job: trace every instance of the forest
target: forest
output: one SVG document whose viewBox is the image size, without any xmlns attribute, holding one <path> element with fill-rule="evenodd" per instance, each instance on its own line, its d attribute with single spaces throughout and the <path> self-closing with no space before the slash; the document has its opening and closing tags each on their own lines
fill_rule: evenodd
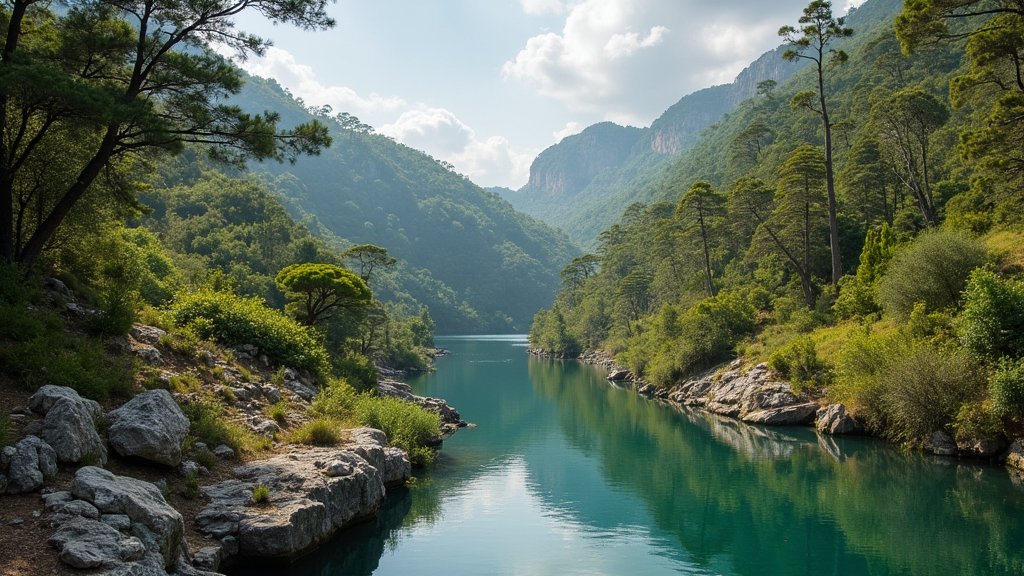
<svg viewBox="0 0 1024 576">
<path fill-rule="evenodd" d="M 630 204 L 618 222 L 600 233 L 595 251 L 574 259 L 562 272 L 562 287 L 553 306 L 535 315 L 530 337 L 534 346 L 570 358 L 585 349 L 603 348 L 642 380 L 665 388 L 738 355 L 748 363 L 766 362 L 800 392 L 848 405 L 877 434 L 912 445 L 938 429 L 948 431 L 960 441 L 1014 433 L 1024 424 L 1024 221 L 1022 215 L 1024 152 L 1024 11 L 1018 1 L 906 1 L 895 20 L 864 29 L 851 28 L 823 1 L 810 2 L 799 21 L 779 30 L 786 59 L 806 62 L 806 67 L 785 82 L 763 81 L 754 96 L 705 131 L 698 143 L 663 172 L 651 202 Z"/>
</svg>

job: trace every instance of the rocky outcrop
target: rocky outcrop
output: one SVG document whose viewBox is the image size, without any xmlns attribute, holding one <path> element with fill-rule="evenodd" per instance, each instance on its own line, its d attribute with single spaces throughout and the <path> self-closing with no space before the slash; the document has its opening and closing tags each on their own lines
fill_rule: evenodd
<svg viewBox="0 0 1024 576">
<path fill-rule="evenodd" d="M 174 567 L 183 557 L 187 557 L 187 549 L 184 539 L 184 524 L 181 514 L 168 504 L 158 488 L 152 483 L 124 476 L 118 476 L 106 470 L 91 465 L 78 469 L 70 490 L 73 496 L 94 506 L 103 515 L 125 515 L 130 521 L 130 534 L 139 540 L 148 552 L 159 556 L 164 567 Z"/>
<path fill-rule="evenodd" d="M 96 420 L 99 416 L 98 410 L 80 398 L 63 397 L 58 400 L 46 411 L 41 434 L 43 439 L 52 446 L 60 462 L 77 463 L 85 460 L 102 465 L 107 462 L 107 453 L 105 444 L 97 430 Z"/>
<path fill-rule="evenodd" d="M 1018 440 L 1011 444 L 1006 456 L 1006 466 L 1019 475 L 1024 475 L 1024 441 Z"/>
<path fill-rule="evenodd" d="M 680 405 L 701 407 L 715 413 L 735 417 L 747 422 L 771 425 L 807 424 L 812 420 L 818 408 L 817 404 L 806 397 L 794 393 L 786 383 L 776 380 L 765 364 L 760 364 L 746 371 L 740 369 L 740 361 L 735 361 L 723 372 L 710 371 L 700 376 L 677 385 L 668 391 L 667 399 Z"/>
<path fill-rule="evenodd" d="M 923 445 L 923 449 L 930 453 L 943 456 L 956 456 L 958 449 L 957 444 L 949 434 L 942 430 L 934 432 L 925 439 Z"/>
<path fill-rule="evenodd" d="M 57 473 L 57 455 L 51 446 L 41 439 L 32 435 L 23 438 L 12 447 L 5 447 L 0 458 L 0 477 L 6 477 L 6 492 L 13 494 L 31 492 L 39 489 L 43 484 L 45 479 Z"/>
<path fill-rule="evenodd" d="M 419 396 L 412 393 L 411 388 L 408 384 L 389 380 L 381 380 L 376 387 L 377 393 L 382 396 L 396 397 L 407 402 L 416 404 L 428 411 L 439 415 L 442 421 L 443 431 L 446 435 L 454 432 L 454 428 L 463 427 L 467 425 L 461 418 L 461 416 L 457 410 L 449 406 L 445 400 Z"/>
<path fill-rule="evenodd" d="M 181 449 L 189 428 L 189 422 L 168 391 L 161 389 L 156 389 L 139 394 L 116 410 L 111 411 L 108 415 L 109 420 L 108 437 L 110 444 L 117 453 L 123 456 L 134 457 L 169 466 L 176 466 L 180 463 L 182 455 Z"/>
<path fill-rule="evenodd" d="M 211 502 L 197 515 L 196 524 L 204 534 L 219 541 L 219 548 L 204 549 L 201 554 L 204 567 L 213 569 L 220 560 L 236 554 L 249 557 L 291 557 L 309 550 L 326 540 L 339 529 L 375 513 L 385 494 L 385 485 L 403 482 L 409 478 L 411 471 L 408 459 L 401 450 L 387 446 L 383 433 L 377 430 L 359 429 L 351 432 L 351 442 L 344 447 L 298 449 L 259 462 L 237 467 L 233 478 L 202 489 Z M 269 488 L 269 502 L 259 506 L 253 501 L 252 493 L 257 484 Z"/>
<path fill-rule="evenodd" d="M 818 410 L 816 414 L 816 428 L 821 432 L 832 435 L 855 435 L 864 433 L 864 427 L 861 422 L 849 414 L 844 404 L 839 403 L 837 404 L 831 404 Z"/>
</svg>

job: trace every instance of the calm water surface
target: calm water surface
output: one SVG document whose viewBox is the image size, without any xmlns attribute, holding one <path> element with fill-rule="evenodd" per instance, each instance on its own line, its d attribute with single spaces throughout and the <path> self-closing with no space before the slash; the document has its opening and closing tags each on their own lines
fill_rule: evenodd
<svg viewBox="0 0 1024 576">
<path fill-rule="evenodd" d="M 461 431 L 446 442 L 437 467 L 419 477 L 411 489 L 393 492 L 377 521 L 343 533 L 329 548 L 294 565 L 288 573 L 316 575 L 647 575 L 670 574 L 776 575 L 1024 575 L 1024 488 L 1012 483 L 1005 470 L 903 452 L 872 440 L 818 437 L 811 429 L 760 428 L 697 412 L 681 412 L 607 384 L 603 370 L 574 362 L 529 359 L 524 337 L 438 338 L 451 355 L 437 362 L 437 372 L 410 380 L 416 394 L 445 398 L 478 427 Z"/>
</svg>

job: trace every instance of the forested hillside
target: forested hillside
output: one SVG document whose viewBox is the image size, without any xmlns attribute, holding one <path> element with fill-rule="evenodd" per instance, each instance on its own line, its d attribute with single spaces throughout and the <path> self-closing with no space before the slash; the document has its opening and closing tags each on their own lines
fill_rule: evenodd
<svg viewBox="0 0 1024 576">
<path fill-rule="evenodd" d="M 541 222 L 519 213 L 495 193 L 486 191 L 424 153 L 394 142 L 348 115 L 333 115 L 330 110 L 305 109 L 272 80 L 249 78 L 236 100 L 246 110 L 272 109 L 280 113 L 285 126 L 318 119 L 328 126 L 334 143 L 317 157 L 303 157 L 293 164 L 265 163 L 250 166 L 254 171 L 264 174 L 269 187 L 298 218 L 310 221 L 316 229 L 341 240 L 342 244 L 374 244 L 384 247 L 404 264 L 395 279 L 395 289 L 412 295 L 430 308 L 442 333 L 525 330 L 532 314 L 549 302 L 558 286 L 558 270 L 578 252 L 566 237 Z"/>
<path fill-rule="evenodd" d="M 609 153 L 621 143 L 609 140 L 606 148 L 600 142 L 582 137 L 596 127 L 590 127 L 581 134 L 567 138 L 542 153 L 531 167 L 530 182 L 521 189 L 505 195 L 515 207 L 563 230 L 580 246 L 595 248 L 598 234 L 617 220 L 628 205 L 636 201 L 647 202 L 659 197 L 668 169 L 703 138 L 704 131 L 720 122 L 742 102 L 758 94 L 771 93 L 775 85 L 786 81 L 805 64 L 801 61 L 788 61 L 782 58 L 784 50 L 780 48 L 765 53 L 739 74 L 733 83 L 703 89 L 687 95 L 667 110 L 647 128 L 642 129 L 628 155 L 622 156 Z M 900 6 L 899 0 L 870 0 L 850 14 L 848 24 L 864 32 L 888 26 Z M 617 160 L 600 165 L 597 160 L 613 156 Z M 850 39 L 851 46 L 858 46 L 863 36 Z M 601 170 L 582 169 L 601 165 Z"/>
<path fill-rule="evenodd" d="M 787 31 L 789 56 L 812 60 L 789 81 L 746 102 L 705 132 L 698 144 L 670 165 L 656 188 L 632 190 L 644 203 L 631 204 L 620 220 L 600 233 L 595 252 L 577 259 L 562 272 L 563 286 L 553 308 L 537 315 L 530 339 L 545 349 L 570 356 L 585 348 L 604 347 L 644 380 L 663 387 L 739 354 L 751 362 L 766 361 L 801 392 L 846 404 L 880 434 L 914 444 L 936 430 L 946 431 L 962 441 L 1013 432 L 1024 423 L 1024 281 L 1024 231 L 1021 147 L 1024 88 L 1020 55 L 1024 49 L 1024 13 L 1014 1 L 985 4 L 993 11 L 973 16 L 978 3 L 912 2 L 883 26 L 859 28 L 832 16 L 828 2 L 811 2 L 799 24 Z M 869 0 L 860 10 L 876 10 L 880 4 Z"/>
</svg>

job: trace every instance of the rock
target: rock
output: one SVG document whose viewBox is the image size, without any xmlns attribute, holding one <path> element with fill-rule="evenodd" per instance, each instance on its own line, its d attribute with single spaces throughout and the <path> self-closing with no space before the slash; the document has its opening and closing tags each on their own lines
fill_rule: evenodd
<svg viewBox="0 0 1024 576">
<path fill-rule="evenodd" d="M 94 463 L 104 465 L 107 460 L 106 446 L 96 429 L 95 416 L 89 405 L 80 398 L 63 397 L 56 400 L 49 408 L 44 419 L 41 434 L 43 439 L 53 447 L 60 462 L 77 463 L 85 459 L 94 459 Z"/>
<path fill-rule="evenodd" d="M 58 491 L 43 495 L 42 498 L 44 509 L 52 511 L 73 500 L 73 497 L 69 491 Z"/>
<path fill-rule="evenodd" d="M 93 400 L 83 399 L 73 388 L 51 385 L 44 385 L 37 390 L 29 399 L 29 407 L 32 411 L 42 415 L 46 415 L 55 403 L 63 399 L 84 403 L 93 419 L 98 419 L 102 414 L 102 409 L 99 403 Z"/>
<path fill-rule="evenodd" d="M 146 344 L 153 345 L 159 344 L 160 340 L 167 335 L 166 331 L 156 327 L 139 324 L 135 324 L 131 329 L 130 333 L 133 338 L 138 341 Z"/>
<path fill-rule="evenodd" d="M 208 474 L 208 470 L 197 462 L 193 460 L 186 460 L 181 463 L 178 468 L 178 473 L 183 477 L 204 475 Z"/>
<path fill-rule="evenodd" d="M 376 387 L 377 393 L 382 396 L 393 397 L 416 404 L 428 411 L 439 415 L 443 423 L 459 425 L 463 422 L 458 411 L 448 405 L 444 400 L 414 395 L 409 385 L 401 382 L 384 380 L 379 382 Z"/>
<path fill-rule="evenodd" d="M 923 446 L 924 450 L 933 454 L 947 456 L 957 455 L 957 445 L 951 436 L 942 430 L 934 432 L 926 438 Z"/>
<path fill-rule="evenodd" d="M 73 295 L 69 288 L 59 279 L 51 277 L 44 278 L 43 288 L 54 293 L 55 293 L 65 300 L 68 301 L 74 299 Z"/>
<path fill-rule="evenodd" d="M 12 446 L 4 446 L 0 451 L 0 470 L 6 470 L 9 466 L 11 461 L 16 453 L 16 449 Z"/>
<path fill-rule="evenodd" d="M 98 509 L 91 504 L 83 500 L 72 500 L 56 507 L 53 511 L 56 514 L 71 516 L 78 516 L 94 520 L 98 520 L 100 515 Z"/>
<path fill-rule="evenodd" d="M 208 546 L 200 549 L 194 554 L 192 563 L 196 568 L 213 571 L 218 569 L 222 559 L 222 546 Z"/>
<path fill-rule="evenodd" d="M 155 389 L 140 394 L 116 410 L 109 412 L 108 439 L 114 450 L 122 456 L 137 457 L 168 466 L 177 466 L 181 460 L 181 448 L 189 428 L 189 422 L 167 390 Z"/>
<path fill-rule="evenodd" d="M 20 518 L 14 518 L 8 522 L 8 525 L 13 526 L 18 526 L 24 523 L 24 519 Z"/>
<path fill-rule="evenodd" d="M 73 495 L 92 504 L 103 514 L 125 514 L 131 521 L 132 534 L 148 547 L 149 552 L 157 554 L 162 558 L 165 568 L 174 565 L 182 553 L 186 552 L 184 537 L 184 523 L 181 515 L 167 503 L 160 491 L 151 483 L 129 477 L 119 476 L 97 467 L 87 466 L 78 470 L 73 481 L 71 491 Z"/>
<path fill-rule="evenodd" d="M 406 454 L 399 448 L 389 446 L 384 432 L 371 428 L 364 427 L 350 431 L 350 446 L 352 450 L 380 471 L 383 483 L 387 486 L 403 482 L 411 476 L 411 465 Z"/>
<path fill-rule="evenodd" d="M 1006 456 L 1006 465 L 1012 469 L 1019 471 L 1024 472 L 1024 441 L 1020 440 L 1015 440 L 1010 446 Z"/>
<path fill-rule="evenodd" d="M 162 355 L 158 349 L 151 345 L 142 343 L 134 342 L 131 347 L 131 353 L 150 366 L 159 366 L 163 365 L 163 360 Z"/>
<path fill-rule="evenodd" d="M 747 413 L 741 418 L 747 422 L 768 425 L 799 425 L 809 423 L 813 418 L 818 408 L 817 403 L 809 402 L 807 403 L 768 408 Z"/>
<path fill-rule="evenodd" d="M 49 544 L 58 550 L 60 561 L 77 569 L 99 568 L 114 568 L 130 562 L 142 559 L 146 553 L 146 549 L 141 541 L 137 538 L 125 535 L 104 523 L 94 520 L 78 517 L 65 522 L 49 540 Z"/>
<path fill-rule="evenodd" d="M 46 477 L 53 476 L 57 471 L 57 458 L 53 448 L 36 436 L 29 435 L 22 439 L 14 447 L 16 452 L 11 459 L 7 472 L 7 493 L 15 494 L 34 491 L 42 486 Z"/>
<path fill-rule="evenodd" d="M 212 453 L 219 458 L 227 460 L 235 458 L 235 453 L 233 449 L 225 444 L 221 444 L 212 449 Z"/>
<path fill-rule="evenodd" d="M 631 375 L 629 371 L 622 369 L 617 370 L 610 371 L 607 377 L 607 380 L 614 381 L 623 381 L 629 379 Z"/>
<path fill-rule="evenodd" d="M 960 453 L 970 456 L 980 458 L 991 458 L 1002 452 L 1006 447 L 1006 439 L 1001 435 L 979 439 L 975 438 L 962 440 L 957 441 L 956 445 Z"/>
<path fill-rule="evenodd" d="M 353 431 L 351 445 L 346 447 L 297 449 L 262 461 L 235 468 L 236 478 L 202 488 L 211 501 L 196 517 L 196 524 L 205 535 L 222 540 L 221 558 L 236 553 L 246 556 L 291 557 L 326 541 L 339 529 L 375 512 L 385 493 L 385 474 L 397 481 L 400 474 L 408 475 L 408 462 L 403 453 L 387 446 L 382 432 L 368 429 Z M 269 486 L 272 506 L 250 506 L 250 495 L 256 483 Z M 377 460 L 378 468 L 369 461 Z"/>
<path fill-rule="evenodd" d="M 121 532 L 128 532 L 131 527 L 131 520 L 126 514 L 101 514 L 99 520 L 102 522 Z"/>
<path fill-rule="evenodd" d="M 6 475 L 0 472 L 0 494 L 4 494 L 6 492 L 8 484 L 8 479 Z"/>
<path fill-rule="evenodd" d="M 816 428 L 821 432 L 832 435 L 843 435 L 864 434 L 864 427 L 860 422 L 848 414 L 844 404 L 838 403 L 829 405 L 818 410 L 816 416 Z"/>
<path fill-rule="evenodd" d="M 285 387 L 293 392 L 301 398 L 309 402 L 313 400 L 317 395 L 317 391 L 310 387 L 296 380 L 285 380 Z"/>
</svg>

